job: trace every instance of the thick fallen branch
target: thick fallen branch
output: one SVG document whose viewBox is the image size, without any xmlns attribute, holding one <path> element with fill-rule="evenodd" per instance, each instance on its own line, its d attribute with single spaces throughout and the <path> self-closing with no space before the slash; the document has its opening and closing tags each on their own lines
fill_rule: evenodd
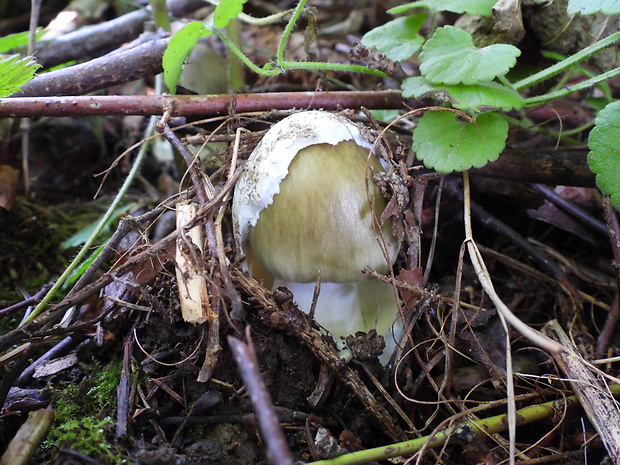
<svg viewBox="0 0 620 465">
<path fill-rule="evenodd" d="M 73 32 L 68 33 L 49 41 L 40 42 L 36 44 L 35 55 L 38 63 L 47 68 L 71 61 L 99 55 L 115 49 L 120 46 L 138 37 L 144 30 L 145 22 L 152 19 L 152 12 L 147 7 L 126 14 L 106 22 L 90 26 L 83 27 Z M 167 0 L 167 9 L 172 17 L 182 17 L 205 5 L 201 0 Z"/>
</svg>

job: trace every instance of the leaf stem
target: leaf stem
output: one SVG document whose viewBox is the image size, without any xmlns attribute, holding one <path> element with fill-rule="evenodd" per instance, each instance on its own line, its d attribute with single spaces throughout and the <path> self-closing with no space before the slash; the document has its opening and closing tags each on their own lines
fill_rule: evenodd
<svg viewBox="0 0 620 465">
<path fill-rule="evenodd" d="M 277 51 L 276 58 L 277 61 L 280 66 L 284 63 L 284 52 L 286 45 L 294 27 L 302 12 L 307 0 L 300 0 L 284 30 L 280 38 Z"/>
<path fill-rule="evenodd" d="M 604 73 L 571 86 L 566 87 L 560 90 L 539 96 L 531 97 L 525 99 L 525 106 L 535 106 L 548 101 L 566 96 L 566 95 L 586 89 L 617 76 L 620 75 L 620 66 Z"/>
<path fill-rule="evenodd" d="M 238 18 L 243 22 L 255 26 L 265 26 L 274 24 L 282 19 L 292 11 L 292 9 L 288 9 L 263 17 L 255 17 L 250 15 L 242 12 L 238 14 Z M 221 0 L 204 0 L 208 3 L 214 6 L 218 6 Z"/>
<path fill-rule="evenodd" d="M 599 51 L 611 45 L 620 40 L 620 32 L 617 32 L 591 45 L 571 56 L 554 65 L 515 83 L 513 86 L 516 90 L 520 90 L 524 88 L 529 87 L 544 80 L 548 79 L 562 72 L 573 65 L 583 61 Z"/>
<path fill-rule="evenodd" d="M 241 61 L 244 64 L 254 72 L 260 75 L 265 76 L 274 76 L 280 74 L 281 71 L 278 69 L 267 69 L 264 67 L 262 68 L 256 65 L 237 47 L 235 43 L 224 34 L 218 30 L 215 31 L 219 38 L 223 41 L 230 51 L 234 53 Z"/>
<path fill-rule="evenodd" d="M 278 68 L 269 68 L 268 65 L 274 65 L 274 62 L 263 67 L 256 66 L 236 45 L 230 38 L 218 30 L 215 30 L 218 36 L 235 55 L 249 68 L 254 72 L 263 76 L 275 76 L 286 70 L 318 70 L 348 72 L 355 72 L 384 77 L 388 75 L 379 70 L 371 69 L 364 66 L 338 63 L 318 62 L 279 61 L 275 64 Z"/>
<path fill-rule="evenodd" d="M 285 61 L 279 65 L 285 70 L 320 70 L 331 71 L 354 72 L 363 73 L 383 77 L 387 77 L 387 74 L 379 70 L 375 70 L 361 65 L 352 65 L 339 63 L 317 62 L 295 62 Z"/>
</svg>

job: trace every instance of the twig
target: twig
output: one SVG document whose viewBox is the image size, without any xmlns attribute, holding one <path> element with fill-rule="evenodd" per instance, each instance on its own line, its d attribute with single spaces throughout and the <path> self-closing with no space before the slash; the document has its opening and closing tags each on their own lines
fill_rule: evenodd
<svg viewBox="0 0 620 465">
<path fill-rule="evenodd" d="M 246 332 L 247 344 L 236 338 L 229 336 L 228 341 L 239 370 L 251 399 L 258 421 L 262 436 L 267 446 L 267 454 L 271 462 L 277 465 L 293 465 L 294 461 L 283 432 L 280 427 L 278 419 L 274 411 L 271 399 L 258 368 L 258 364 L 250 336 L 250 328 L 248 325 Z"/>
<path fill-rule="evenodd" d="M 6 450 L 0 459 L 0 465 L 27 465 L 31 460 L 32 456 L 40 444 L 46 436 L 55 418 L 55 411 L 50 409 L 42 409 L 29 413 L 28 418 L 18 431 L 9 444 Z"/>
<path fill-rule="evenodd" d="M 53 281 L 50 283 L 44 284 L 38 292 L 34 295 L 28 298 L 14 304 L 10 306 L 0 310 L 0 317 L 21 309 L 21 308 L 29 306 L 38 303 L 41 299 L 53 285 Z"/>
<path fill-rule="evenodd" d="M 129 412 L 129 405 L 131 401 L 130 396 L 131 356 L 133 351 L 133 347 L 135 339 L 135 329 L 141 320 L 141 315 L 137 315 L 131 329 L 126 336 L 123 345 L 123 365 L 117 389 L 117 414 L 116 437 L 124 437 L 127 433 L 127 428 Z"/>
<path fill-rule="evenodd" d="M 185 145 L 180 140 L 166 123 L 162 132 L 163 137 L 170 142 L 170 143 L 183 158 L 188 167 L 189 172 L 199 201 L 204 204 L 214 196 L 214 189 L 207 177 L 201 172 L 199 164 L 199 157 L 193 155 Z"/>
<path fill-rule="evenodd" d="M 620 408 L 611 394 L 610 389 L 602 379 L 594 376 L 591 370 L 577 354 L 578 352 L 572 341 L 555 319 L 546 324 L 543 330 L 546 334 L 555 339 L 567 349 L 564 353 L 553 354 L 555 360 L 566 375 L 587 416 L 599 434 L 614 464 L 620 464 Z"/>
<path fill-rule="evenodd" d="M 80 95 L 85 94 L 117 84 L 133 81 L 142 78 L 159 74 L 162 70 L 162 58 L 168 43 L 170 39 L 159 39 L 142 44 L 128 50 L 103 56 L 84 63 L 64 68 L 48 73 L 40 75 L 21 87 L 21 91 L 14 94 L 15 97 L 55 96 Z"/>
<path fill-rule="evenodd" d="M 578 303 L 581 299 L 578 291 L 568 278 L 562 268 L 543 255 L 530 243 L 516 231 L 506 224 L 490 214 L 475 202 L 471 201 L 470 205 L 472 214 L 484 225 L 508 238 L 512 241 L 546 272 L 555 278 L 574 301 Z M 454 183 L 446 183 L 449 192 L 455 195 L 462 200 L 464 196 Z"/>
<path fill-rule="evenodd" d="M 543 195 L 548 200 L 552 203 L 572 216 L 578 219 L 597 231 L 606 235 L 608 234 L 608 229 L 606 225 L 589 214 L 571 202 L 547 187 L 540 184 L 531 184 L 532 188 Z"/>
<path fill-rule="evenodd" d="M 595 350 L 597 354 L 605 354 L 609 345 L 610 339 L 615 333 L 616 324 L 620 318 L 620 226 L 617 215 L 612 205 L 608 196 L 604 196 L 603 201 L 603 207 L 608 228 L 607 229 L 610 239 L 611 246 L 614 258 L 613 264 L 616 272 L 616 295 L 610 311 L 606 319 L 603 327 L 597 339 Z"/>
</svg>

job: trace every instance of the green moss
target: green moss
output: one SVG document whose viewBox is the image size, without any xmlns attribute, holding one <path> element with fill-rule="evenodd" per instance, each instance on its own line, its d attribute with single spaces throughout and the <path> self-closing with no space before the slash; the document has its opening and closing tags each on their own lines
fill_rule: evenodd
<svg viewBox="0 0 620 465">
<path fill-rule="evenodd" d="M 77 451 L 96 458 L 107 464 L 120 464 L 129 463 L 110 441 L 113 436 L 113 428 L 115 424 L 116 390 L 121 370 L 121 363 L 117 362 L 104 366 L 90 366 L 92 375 L 80 383 L 65 382 L 60 386 L 50 389 L 57 415 L 56 421 L 44 444 L 44 449 L 50 452 L 57 448 L 66 448 Z"/>
</svg>

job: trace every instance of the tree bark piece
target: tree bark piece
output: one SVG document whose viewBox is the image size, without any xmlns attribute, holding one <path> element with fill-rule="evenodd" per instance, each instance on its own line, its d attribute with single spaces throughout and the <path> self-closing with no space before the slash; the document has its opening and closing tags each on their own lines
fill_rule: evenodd
<svg viewBox="0 0 620 465">
<path fill-rule="evenodd" d="M 556 320 L 551 320 L 543 329 L 544 333 L 564 346 L 568 350 L 559 354 L 553 354 L 555 360 L 567 377 L 588 418 L 599 434 L 607 450 L 612 461 L 616 465 L 620 464 L 620 410 L 607 385 L 600 375 L 595 377 L 591 367 L 587 365 L 581 357 L 577 356 L 578 352 L 572 340 L 564 331 Z"/>
</svg>

